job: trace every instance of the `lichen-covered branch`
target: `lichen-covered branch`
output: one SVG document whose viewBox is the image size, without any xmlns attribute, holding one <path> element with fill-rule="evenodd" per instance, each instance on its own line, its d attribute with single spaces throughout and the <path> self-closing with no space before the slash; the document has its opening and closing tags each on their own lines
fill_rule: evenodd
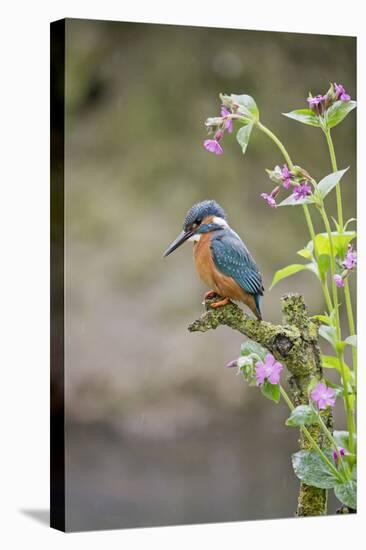
<svg viewBox="0 0 366 550">
<path fill-rule="evenodd" d="M 192 332 L 205 332 L 216 328 L 221 325 L 225 325 L 241 333 L 265 347 L 280 361 L 285 363 L 290 374 L 289 381 L 293 400 L 296 405 L 304 404 L 308 402 L 307 388 L 312 377 L 322 378 L 322 369 L 318 339 L 318 327 L 316 323 L 309 319 L 303 297 L 298 294 L 288 294 L 282 298 L 283 325 L 276 325 L 269 322 L 255 320 L 245 313 L 236 305 L 231 303 L 225 306 L 215 309 L 211 308 L 212 299 L 205 301 L 205 311 L 201 317 L 189 325 L 188 330 Z M 327 498 L 326 491 L 301 483 L 298 500 L 297 515 L 304 516 L 325 515 L 327 507 Z M 325 445 L 319 426 L 310 426 L 308 430 L 321 447 Z M 299 444 L 301 449 L 309 449 L 309 443 L 301 434 Z M 330 415 L 326 422 L 331 426 L 332 420 Z"/>
</svg>

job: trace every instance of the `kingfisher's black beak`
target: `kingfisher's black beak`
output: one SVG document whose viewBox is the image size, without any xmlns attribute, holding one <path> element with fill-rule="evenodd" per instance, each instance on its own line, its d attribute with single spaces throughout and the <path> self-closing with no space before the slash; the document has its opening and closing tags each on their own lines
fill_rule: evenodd
<svg viewBox="0 0 366 550">
<path fill-rule="evenodd" d="M 181 245 L 195 233 L 195 230 L 184 231 L 184 229 L 178 236 L 170 245 L 164 253 L 162 257 L 166 257 L 179 247 Z"/>
</svg>

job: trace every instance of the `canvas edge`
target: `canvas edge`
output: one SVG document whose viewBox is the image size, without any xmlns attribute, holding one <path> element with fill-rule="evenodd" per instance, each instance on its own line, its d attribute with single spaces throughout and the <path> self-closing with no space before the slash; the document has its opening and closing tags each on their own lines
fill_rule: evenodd
<svg viewBox="0 0 366 550">
<path fill-rule="evenodd" d="M 51 169 L 50 180 L 50 274 L 51 278 L 50 299 L 50 311 L 51 315 L 50 332 L 50 491 L 50 527 L 65 532 L 65 412 L 64 389 L 64 143 L 65 133 L 64 129 L 65 117 L 65 19 L 50 23 L 50 89 L 51 93 L 50 110 L 50 165 Z"/>
</svg>

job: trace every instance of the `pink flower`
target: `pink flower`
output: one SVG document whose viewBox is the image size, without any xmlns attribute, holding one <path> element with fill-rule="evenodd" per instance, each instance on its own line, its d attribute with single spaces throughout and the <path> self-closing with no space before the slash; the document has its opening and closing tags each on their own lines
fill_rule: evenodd
<svg viewBox="0 0 366 550">
<path fill-rule="evenodd" d="M 311 195 L 311 186 L 305 182 L 302 183 L 294 187 L 294 193 L 293 193 L 295 200 L 299 200 L 308 196 Z"/>
<path fill-rule="evenodd" d="M 225 128 L 230 134 L 233 130 L 233 122 L 231 118 L 227 118 L 225 122 Z M 221 109 L 221 116 L 224 117 L 228 116 L 231 114 L 229 110 L 224 106 L 222 106 Z"/>
<path fill-rule="evenodd" d="M 318 95 L 314 97 L 308 97 L 307 99 L 309 106 L 313 112 L 317 114 L 318 116 L 323 114 L 325 107 L 327 99 L 327 96 Z"/>
<path fill-rule="evenodd" d="M 336 284 L 337 287 L 342 288 L 344 287 L 344 280 L 341 275 L 337 274 L 334 275 L 334 280 Z"/>
<path fill-rule="evenodd" d="M 335 404 L 335 393 L 334 389 L 327 387 L 323 382 L 319 382 L 315 388 L 311 391 L 310 395 L 312 400 L 316 403 L 319 410 L 326 409 L 327 405 L 333 407 Z"/>
<path fill-rule="evenodd" d="M 266 355 L 265 362 L 260 361 L 256 363 L 256 375 L 257 387 L 263 384 L 265 380 L 268 380 L 270 384 L 274 385 L 279 383 L 280 379 L 280 374 L 283 368 L 283 365 L 275 360 L 275 357 L 270 353 Z"/>
<path fill-rule="evenodd" d="M 263 193 L 259 196 L 264 199 L 271 208 L 276 208 L 276 202 L 274 198 L 266 193 Z"/>
<path fill-rule="evenodd" d="M 223 154 L 223 149 L 217 140 L 209 139 L 208 139 L 204 141 L 204 146 L 206 150 L 213 153 L 217 155 L 219 155 Z"/>
<path fill-rule="evenodd" d="M 351 270 L 356 266 L 357 261 L 357 257 L 356 253 L 357 252 L 353 251 L 353 248 L 351 243 L 348 247 L 348 250 L 346 254 L 345 260 L 343 261 L 343 265 L 346 269 Z"/>
<path fill-rule="evenodd" d="M 343 85 L 341 84 L 334 83 L 335 93 L 336 91 L 337 100 L 345 101 L 349 101 L 351 98 L 349 94 L 346 91 Z"/>
<path fill-rule="evenodd" d="M 338 449 L 339 454 L 341 457 L 345 456 L 345 452 L 344 448 L 340 447 Z M 338 456 L 336 451 L 334 449 L 333 454 L 333 458 L 336 464 L 338 463 Z"/>
<path fill-rule="evenodd" d="M 277 187 L 272 190 L 271 194 L 263 193 L 260 195 L 267 203 L 271 208 L 276 208 L 277 205 L 275 200 L 278 194 L 279 194 L 280 188 L 278 185 Z"/>
<path fill-rule="evenodd" d="M 292 175 L 288 168 L 287 164 L 284 164 L 282 169 L 281 170 L 281 176 L 283 183 L 283 187 L 287 189 L 289 189 L 291 185 L 291 177 Z"/>
<path fill-rule="evenodd" d="M 322 103 L 325 97 L 326 96 L 318 95 L 314 97 L 308 97 L 307 100 L 309 104 L 309 106 L 317 106 Z"/>
</svg>

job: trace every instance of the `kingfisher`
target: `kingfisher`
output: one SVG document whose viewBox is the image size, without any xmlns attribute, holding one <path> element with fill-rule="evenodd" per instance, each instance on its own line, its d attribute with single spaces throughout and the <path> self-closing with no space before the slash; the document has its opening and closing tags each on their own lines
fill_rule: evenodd
<svg viewBox="0 0 366 550">
<path fill-rule="evenodd" d="M 193 253 L 196 269 L 200 278 L 211 290 L 205 294 L 205 299 L 219 295 L 219 300 L 211 303 L 209 307 L 216 308 L 226 305 L 231 301 L 241 301 L 251 310 L 258 320 L 262 319 L 260 307 L 260 299 L 264 291 L 261 274 L 252 256 L 238 234 L 229 226 L 226 214 L 222 207 L 214 200 L 205 200 L 193 205 L 188 211 L 183 224 L 183 230 L 162 255 L 165 257 L 169 255 L 187 240 L 193 241 Z"/>
</svg>

